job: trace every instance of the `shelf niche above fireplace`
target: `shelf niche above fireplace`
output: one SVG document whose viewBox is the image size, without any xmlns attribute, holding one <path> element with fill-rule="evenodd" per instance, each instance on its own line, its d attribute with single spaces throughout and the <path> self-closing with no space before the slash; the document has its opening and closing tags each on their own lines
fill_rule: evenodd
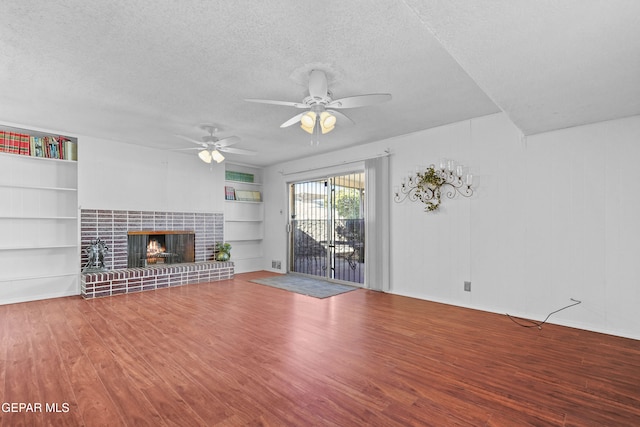
<svg viewBox="0 0 640 427">
<path fill-rule="evenodd" d="M 195 261 L 195 231 L 182 231 L 166 230 L 154 231 L 144 230 L 142 231 L 131 231 L 127 233 L 128 240 L 127 247 L 127 268 L 146 267 L 150 265 L 167 264 L 187 263 Z"/>
</svg>

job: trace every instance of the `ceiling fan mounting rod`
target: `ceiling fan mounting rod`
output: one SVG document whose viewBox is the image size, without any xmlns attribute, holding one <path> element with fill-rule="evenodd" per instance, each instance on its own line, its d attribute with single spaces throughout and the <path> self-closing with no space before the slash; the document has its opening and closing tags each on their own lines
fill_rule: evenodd
<svg viewBox="0 0 640 427">
<path fill-rule="evenodd" d="M 217 126 L 210 124 L 208 124 L 204 123 L 206 124 L 202 124 L 198 127 L 203 130 L 207 132 L 212 136 L 219 131 Z"/>
<path fill-rule="evenodd" d="M 326 110 L 326 106 L 323 104 L 315 104 L 310 106 L 310 111 L 311 111 L 315 113 L 319 116 L 322 112 Z"/>
</svg>

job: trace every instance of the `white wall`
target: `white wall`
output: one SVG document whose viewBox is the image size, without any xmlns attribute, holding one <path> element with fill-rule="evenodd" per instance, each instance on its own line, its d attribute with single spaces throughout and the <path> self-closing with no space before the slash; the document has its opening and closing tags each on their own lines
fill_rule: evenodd
<svg viewBox="0 0 640 427">
<path fill-rule="evenodd" d="M 444 199 L 439 212 L 425 213 L 417 202 L 391 203 L 391 292 L 418 298 L 541 320 L 551 312 L 572 303 L 569 298 L 581 300 L 582 304 L 554 314 L 549 322 L 640 339 L 640 316 L 636 315 L 640 300 L 640 194 L 637 189 L 640 178 L 640 116 L 579 127 L 524 138 L 504 114 L 496 114 L 333 153 L 270 167 L 265 170 L 266 270 L 272 258 L 286 260 L 286 177 L 281 172 L 310 169 L 363 158 L 391 148 L 391 186 L 398 185 L 401 177 L 419 165 L 437 163 L 442 158 L 451 158 L 470 167 L 477 185 L 473 198 Z M 472 281 L 472 292 L 463 291 L 464 280 Z M 505 327 L 516 327 L 505 316 Z"/>
<path fill-rule="evenodd" d="M 85 136 L 78 136 L 79 203 L 82 208 L 91 209 L 136 210 L 186 212 L 224 212 L 224 163 L 211 165 L 204 164 L 194 153 L 191 155 L 155 149 Z"/>
</svg>

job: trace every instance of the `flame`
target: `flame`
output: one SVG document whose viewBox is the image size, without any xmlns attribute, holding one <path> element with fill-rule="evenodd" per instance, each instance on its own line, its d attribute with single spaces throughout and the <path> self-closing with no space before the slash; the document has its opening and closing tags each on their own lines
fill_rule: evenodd
<svg viewBox="0 0 640 427">
<path fill-rule="evenodd" d="M 160 244 L 157 240 L 150 240 L 150 241 L 147 247 L 147 257 L 153 257 L 165 252 L 166 249 L 162 246 Z"/>
</svg>

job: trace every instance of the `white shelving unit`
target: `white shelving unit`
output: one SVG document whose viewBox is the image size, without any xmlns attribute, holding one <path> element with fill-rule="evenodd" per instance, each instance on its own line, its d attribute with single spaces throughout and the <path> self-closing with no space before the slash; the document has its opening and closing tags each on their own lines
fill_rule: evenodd
<svg viewBox="0 0 640 427">
<path fill-rule="evenodd" d="M 231 244 L 231 259 L 234 263 L 236 273 L 255 271 L 262 269 L 263 257 L 264 217 L 264 206 L 262 201 L 249 201 L 225 200 L 225 241 Z M 227 171 L 247 173 L 254 175 L 254 182 L 230 180 L 225 180 L 225 186 L 240 190 L 257 191 L 262 193 L 261 170 L 242 165 L 226 164 Z"/>
<path fill-rule="evenodd" d="M 80 254 L 78 232 L 77 161 L 44 158 L 0 152 L 0 239 L 0 304 L 4 304 L 79 294 L 79 272 Z M 33 135 L 46 135 L 40 132 L 0 126 L 1 130 L 19 131 Z"/>
</svg>

